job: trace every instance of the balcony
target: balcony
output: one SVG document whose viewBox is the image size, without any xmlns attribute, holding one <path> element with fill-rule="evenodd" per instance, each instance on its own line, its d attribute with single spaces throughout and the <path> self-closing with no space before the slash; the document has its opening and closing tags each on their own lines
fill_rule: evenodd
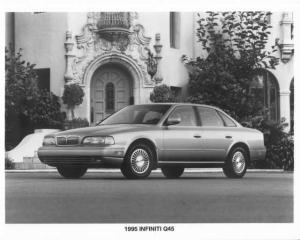
<svg viewBox="0 0 300 240">
<path fill-rule="evenodd" d="M 130 13 L 128 12 L 101 12 L 99 18 L 97 22 L 97 31 L 101 37 L 110 38 L 115 35 L 119 36 L 121 35 L 123 36 L 127 36 L 131 33 L 130 29 L 131 25 L 130 18 Z"/>
</svg>

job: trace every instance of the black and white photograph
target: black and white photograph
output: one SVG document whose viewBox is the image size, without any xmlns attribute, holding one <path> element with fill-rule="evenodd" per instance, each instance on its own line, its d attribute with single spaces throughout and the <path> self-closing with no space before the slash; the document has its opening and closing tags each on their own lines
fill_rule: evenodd
<svg viewBox="0 0 300 240">
<path fill-rule="evenodd" d="M 130 2 L 130 8 L 102 7 L 92 0 L 90 5 L 67 10 L 66 5 L 51 5 L 49 0 L 50 7 L 27 7 L 23 4 L 7 5 L 3 12 L 3 78 L 3 115 L 5 168 L 3 172 L 2 204 L 3 212 L 3 239 L 16 239 L 27 233 L 25 239 L 100 239 L 138 238 L 149 239 L 182 239 L 300 239 L 297 197 L 297 182 L 294 145 L 297 139 L 295 135 L 296 103 L 294 82 L 297 68 L 294 63 L 297 32 L 297 3 L 293 1 L 281 8 L 272 6 L 259 9 L 234 6 L 234 1 L 229 1 L 232 7 L 210 7 L 191 1 L 191 6 L 180 8 L 181 0 L 173 6 L 168 2 L 162 8 Z"/>
</svg>

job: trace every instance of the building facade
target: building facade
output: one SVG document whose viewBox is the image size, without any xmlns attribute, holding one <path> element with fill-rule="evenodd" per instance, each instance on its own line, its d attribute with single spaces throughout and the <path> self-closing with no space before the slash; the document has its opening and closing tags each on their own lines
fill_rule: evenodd
<svg viewBox="0 0 300 240">
<path fill-rule="evenodd" d="M 154 86 L 161 84 L 168 84 L 177 96 L 183 98 L 187 94 L 188 72 L 181 60 L 182 55 L 186 55 L 192 58 L 202 54 L 201 47 L 197 40 L 196 34 L 198 14 L 191 12 L 142 12 L 138 13 L 128 12 L 67 13 L 6 13 L 6 45 L 11 43 L 16 50 L 22 47 L 24 59 L 36 64 L 40 84 L 57 95 L 62 96 L 64 84 L 77 83 L 83 88 L 85 95 L 83 103 L 76 110 L 76 117 L 86 118 L 92 125 L 115 111 L 129 104 L 147 103 Z M 275 53 L 281 61 L 275 70 L 265 71 L 259 71 L 254 79 L 253 88 L 259 91 L 264 99 L 265 107 L 269 109 L 270 118 L 276 120 L 284 116 L 289 123 L 293 117 L 293 74 L 293 54 L 294 50 L 293 39 L 293 17 L 291 12 L 276 12 L 271 15 L 270 22 L 272 26 L 268 48 L 275 44 L 279 50 Z M 153 60 L 157 63 L 152 65 Z"/>
</svg>

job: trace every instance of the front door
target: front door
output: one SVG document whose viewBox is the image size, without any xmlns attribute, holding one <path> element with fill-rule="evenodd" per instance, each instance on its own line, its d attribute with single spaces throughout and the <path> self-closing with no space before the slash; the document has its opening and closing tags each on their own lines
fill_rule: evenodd
<svg viewBox="0 0 300 240">
<path fill-rule="evenodd" d="M 104 118 L 108 116 L 126 106 L 130 104 L 130 96 L 133 94 L 130 92 L 131 88 L 128 73 L 120 68 L 112 66 L 106 66 L 98 69 L 93 76 L 91 86 L 91 123 L 94 124 L 100 121 Z"/>
<path fill-rule="evenodd" d="M 199 160 L 199 152 L 201 148 L 199 138 L 199 129 L 195 112 L 192 106 L 177 106 L 168 117 L 177 117 L 181 119 L 181 121 L 179 124 L 173 125 L 166 127 L 163 131 L 163 149 L 162 160 L 168 162 L 191 162 Z"/>
</svg>

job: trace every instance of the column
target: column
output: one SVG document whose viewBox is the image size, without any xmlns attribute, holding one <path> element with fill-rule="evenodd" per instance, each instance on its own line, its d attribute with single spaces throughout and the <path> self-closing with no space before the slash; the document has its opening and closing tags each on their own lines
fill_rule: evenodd
<svg viewBox="0 0 300 240">
<path fill-rule="evenodd" d="M 288 12 L 284 12 L 282 17 L 282 21 L 280 22 L 281 28 L 280 27 L 281 33 L 281 39 L 279 44 L 281 52 L 281 58 L 282 62 L 286 63 L 289 61 L 293 54 L 294 50 L 294 46 L 292 38 L 292 23 L 293 25 L 292 13 Z"/>
<path fill-rule="evenodd" d="M 155 45 L 153 46 L 155 50 L 156 54 L 154 58 L 155 58 L 157 65 L 157 71 L 155 75 L 154 76 L 155 83 L 158 84 L 162 82 L 163 80 L 163 78 L 161 72 L 161 58 L 162 60 L 161 52 L 162 46 L 160 42 L 160 35 L 158 32 L 155 37 L 156 41 Z"/>
<path fill-rule="evenodd" d="M 74 77 L 72 69 L 72 61 L 74 57 L 74 56 L 72 53 L 73 48 L 74 44 L 71 39 L 72 39 L 72 33 L 69 31 L 67 31 L 66 34 L 66 40 L 64 44 L 65 45 L 66 55 L 65 53 L 66 59 L 66 69 L 64 77 L 67 84 L 71 82 L 73 82 L 72 81 Z"/>
<path fill-rule="evenodd" d="M 285 129 L 285 130 L 287 133 L 290 129 L 290 91 L 288 90 L 283 90 L 279 92 L 280 100 L 280 118 L 284 118 L 283 117 L 287 120 L 284 122 L 288 123 L 288 125 Z"/>
</svg>

